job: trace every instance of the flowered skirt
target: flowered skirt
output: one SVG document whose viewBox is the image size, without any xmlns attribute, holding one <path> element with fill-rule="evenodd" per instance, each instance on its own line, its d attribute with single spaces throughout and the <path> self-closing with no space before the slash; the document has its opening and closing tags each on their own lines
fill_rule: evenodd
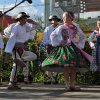
<svg viewBox="0 0 100 100">
<path fill-rule="evenodd" d="M 62 69 L 64 65 L 67 66 L 72 67 L 70 66 L 74 66 L 78 68 L 83 67 L 87 67 L 88 62 L 85 57 L 81 54 L 80 50 L 73 44 L 71 44 L 71 45 L 63 47 L 64 46 L 59 46 L 54 48 L 50 53 L 46 59 L 42 62 L 42 68 L 45 70 L 53 71 L 57 71 L 59 69 L 60 71 L 62 66 Z"/>
</svg>

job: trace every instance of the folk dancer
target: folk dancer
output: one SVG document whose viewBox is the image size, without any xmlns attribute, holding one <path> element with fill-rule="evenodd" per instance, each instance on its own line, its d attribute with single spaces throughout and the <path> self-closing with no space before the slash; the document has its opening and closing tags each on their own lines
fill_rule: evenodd
<svg viewBox="0 0 100 100">
<path fill-rule="evenodd" d="M 43 41 L 42 39 L 42 44 L 46 46 L 47 51 L 48 55 L 52 49 L 53 49 L 50 38 L 50 34 L 59 26 L 59 22 L 62 20 L 55 15 L 52 16 L 50 16 L 49 19 L 50 25 L 45 28 L 44 32 Z M 52 84 L 57 84 L 58 82 L 57 78 L 58 74 L 57 72 L 46 71 L 45 73 L 46 75 L 45 74 L 45 79 L 44 84 L 49 84 L 54 83 Z"/>
<path fill-rule="evenodd" d="M 8 25 L 9 26 L 4 29 L 4 36 L 6 38 L 7 41 L 10 38 L 11 32 L 13 28 L 17 24 L 18 21 L 16 20 L 15 16 L 11 18 L 13 18 L 14 21 L 15 22 L 10 24 L 10 25 Z M 29 81 L 29 66 L 28 65 L 25 67 L 22 68 L 23 69 L 24 81 L 25 84 L 29 84 L 31 82 Z M 31 24 L 36 25 L 37 23 L 34 21 L 30 19 L 27 19 L 27 22 L 31 23 Z M 9 55 L 8 57 L 6 56 L 6 58 L 5 58 L 5 64 L 7 64 L 8 61 L 7 60 L 8 60 Z M 16 82 L 17 82 L 17 78 L 16 78 Z M 33 39 L 33 36 L 32 36 Z M 32 32 L 31 33 L 32 33 Z M 35 34 L 34 34 L 35 35 Z M 31 36 L 30 37 L 31 37 Z M 31 39 L 31 38 L 30 39 Z M 19 67 L 18 67 L 19 68 Z"/>
<path fill-rule="evenodd" d="M 94 83 L 99 84 L 100 84 L 100 55 L 99 57 L 100 53 L 99 54 L 100 50 L 100 18 L 97 22 L 97 24 L 96 28 L 90 35 L 88 39 L 88 42 L 92 50 L 92 55 L 94 58 L 93 62 L 90 64 L 90 70 L 96 73 L 97 75 L 97 77 Z M 94 40 L 95 40 L 95 41 L 94 42 Z"/>
<path fill-rule="evenodd" d="M 34 60 L 37 59 L 37 55 L 34 53 L 27 50 L 27 47 L 25 43 L 29 40 L 33 38 L 34 38 L 35 33 L 31 30 L 35 30 L 38 25 L 34 25 L 27 22 L 27 18 L 31 17 L 24 12 L 20 12 L 19 14 L 15 16 L 15 20 L 17 20 L 17 22 L 15 26 L 13 27 L 9 38 L 6 45 L 5 50 L 6 54 L 12 54 L 12 55 L 14 62 L 13 67 L 11 72 L 10 81 L 8 87 L 8 89 L 21 89 L 19 88 L 21 87 L 17 86 L 16 81 L 17 70 L 17 66 L 25 67 L 28 66 L 28 61 Z"/>
<path fill-rule="evenodd" d="M 76 87 L 75 84 L 76 80 L 76 76 L 77 68 L 79 68 L 83 66 L 84 68 L 87 63 L 87 58 L 88 60 L 88 62 L 91 56 L 82 50 L 84 48 L 85 40 L 85 36 L 80 28 L 74 23 L 73 24 L 74 14 L 71 12 L 64 12 L 63 15 L 63 20 L 64 24 L 59 26 L 59 27 L 52 32 L 50 36 L 51 40 L 51 43 L 54 48 L 50 54 L 48 56 L 42 63 L 42 67 L 45 71 L 47 67 L 48 69 L 48 65 L 52 67 L 53 68 L 52 64 L 53 65 L 58 65 L 62 67 L 64 72 L 64 77 L 66 86 L 65 86 L 67 91 L 71 90 L 73 91 L 80 90 L 80 88 Z M 79 39 L 76 43 L 76 35 L 78 35 Z M 91 60 L 93 60 L 92 58 Z"/>
</svg>

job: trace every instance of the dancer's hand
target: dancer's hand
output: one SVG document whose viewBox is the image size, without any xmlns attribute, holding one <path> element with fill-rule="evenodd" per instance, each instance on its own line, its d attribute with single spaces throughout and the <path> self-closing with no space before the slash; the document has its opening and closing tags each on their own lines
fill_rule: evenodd
<svg viewBox="0 0 100 100">
<path fill-rule="evenodd" d="M 95 49 L 95 46 L 92 46 L 91 49 Z"/>
<path fill-rule="evenodd" d="M 62 45 L 60 46 L 65 46 L 66 42 L 67 41 L 62 40 L 60 44 Z"/>
</svg>

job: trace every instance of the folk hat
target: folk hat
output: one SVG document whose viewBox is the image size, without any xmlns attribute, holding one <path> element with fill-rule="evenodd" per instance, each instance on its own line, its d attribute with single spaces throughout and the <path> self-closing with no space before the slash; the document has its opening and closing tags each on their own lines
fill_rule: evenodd
<svg viewBox="0 0 100 100">
<path fill-rule="evenodd" d="M 24 12 L 19 12 L 21 13 L 17 13 L 19 14 L 13 17 L 13 18 L 17 21 L 22 18 L 25 17 L 29 18 L 31 16 L 28 15 Z"/>
<path fill-rule="evenodd" d="M 56 19 L 58 20 L 58 22 L 62 20 L 55 15 L 54 16 L 50 16 L 49 19 L 49 21 L 53 21 L 51 20 Z"/>
</svg>

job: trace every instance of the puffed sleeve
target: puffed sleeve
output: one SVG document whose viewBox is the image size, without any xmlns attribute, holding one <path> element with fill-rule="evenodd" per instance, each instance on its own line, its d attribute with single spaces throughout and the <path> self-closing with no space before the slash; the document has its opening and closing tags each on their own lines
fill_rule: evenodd
<svg viewBox="0 0 100 100">
<path fill-rule="evenodd" d="M 27 39 L 34 39 L 35 35 L 36 35 L 36 31 L 34 30 L 31 31 L 27 34 L 29 34 L 29 38 Z"/>
<path fill-rule="evenodd" d="M 34 22 L 34 24 L 26 22 L 26 27 L 27 31 L 30 31 L 35 30 L 39 28 L 40 28 L 40 26 L 37 22 L 36 25 Z"/>
<path fill-rule="evenodd" d="M 63 39 L 61 34 L 62 26 L 60 26 L 54 30 L 51 34 L 50 37 L 52 46 L 55 46 L 53 47 L 58 46 L 62 43 L 61 42 Z"/>
<path fill-rule="evenodd" d="M 84 48 L 85 44 L 85 35 L 82 30 L 81 30 L 79 26 L 75 26 L 77 27 L 77 31 L 79 31 L 77 33 L 79 38 L 78 42 L 78 46 L 82 49 Z"/>
<path fill-rule="evenodd" d="M 94 45 L 93 39 L 94 39 L 96 35 L 96 31 L 93 31 L 89 37 L 88 40 L 88 42 L 91 48 L 95 48 L 95 43 Z"/>
<path fill-rule="evenodd" d="M 12 53 L 14 47 L 16 42 L 16 38 L 17 30 L 16 28 L 13 28 L 9 39 L 7 42 L 5 49 L 5 52 L 8 53 Z"/>
<path fill-rule="evenodd" d="M 49 37 L 49 33 L 48 35 L 49 29 L 49 27 L 46 27 L 44 31 L 43 39 L 42 42 L 44 45 L 49 44 L 49 39 L 50 41 Z"/>
<path fill-rule="evenodd" d="M 14 27 L 16 23 L 12 23 L 14 24 L 11 24 L 7 27 L 4 29 L 4 35 L 8 38 L 9 38 L 13 27 Z"/>
</svg>

